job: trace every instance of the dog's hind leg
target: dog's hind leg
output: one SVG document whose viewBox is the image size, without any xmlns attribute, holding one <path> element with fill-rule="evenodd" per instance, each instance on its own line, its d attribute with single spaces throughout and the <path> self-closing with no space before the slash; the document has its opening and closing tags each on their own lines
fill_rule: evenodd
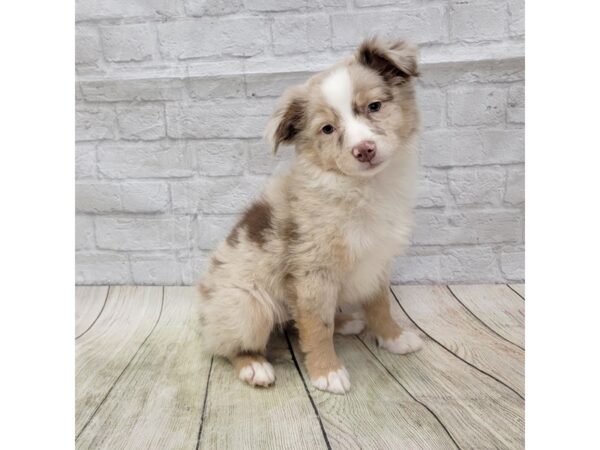
<svg viewBox="0 0 600 450">
<path fill-rule="evenodd" d="M 277 317 L 276 308 L 268 295 L 257 288 L 247 289 L 235 287 L 218 288 L 203 297 L 201 312 L 203 321 L 202 337 L 205 349 L 210 353 L 225 357 L 231 362 L 238 377 L 243 381 L 253 386 L 270 386 L 275 380 L 273 368 L 267 361 L 265 357 L 267 344 Z"/>
<path fill-rule="evenodd" d="M 335 316 L 335 333 L 343 335 L 356 335 L 361 333 L 365 327 L 365 321 L 362 315 L 358 313 L 348 313 L 338 312 Z"/>
<path fill-rule="evenodd" d="M 264 355 L 254 352 L 243 352 L 229 358 L 239 378 L 248 384 L 254 386 L 269 387 L 275 380 L 274 370 L 271 364 L 266 359 Z"/>
</svg>

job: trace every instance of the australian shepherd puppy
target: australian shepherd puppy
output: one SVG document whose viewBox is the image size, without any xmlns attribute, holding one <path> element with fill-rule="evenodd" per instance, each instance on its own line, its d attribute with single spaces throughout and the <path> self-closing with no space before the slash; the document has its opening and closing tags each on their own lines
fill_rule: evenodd
<svg viewBox="0 0 600 450">
<path fill-rule="evenodd" d="M 288 172 L 273 179 L 258 200 L 248 208 L 225 240 L 215 250 L 200 286 L 203 343 L 209 352 L 229 359 L 240 379 L 253 386 L 269 386 L 275 381 L 273 366 L 266 360 L 265 349 L 271 332 L 276 325 L 292 320 L 297 328 L 306 367 L 312 383 L 318 389 L 340 394 L 350 390 L 349 375 L 336 355 L 333 342 L 333 333 L 352 334 L 361 332 L 365 325 L 374 333 L 380 346 L 394 353 L 402 354 L 418 350 L 423 344 L 416 334 L 404 330 L 390 317 L 389 276 L 392 259 L 407 243 L 411 227 L 419 122 L 413 83 L 417 68 L 415 48 L 402 41 L 388 42 L 375 38 L 365 41 L 352 57 L 286 91 L 268 124 L 266 134 L 276 152 L 280 144 L 295 145 L 296 157 Z M 337 313 L 339 306 L 360 305 L 365 312 L 359 316 Z"/>
</svg>

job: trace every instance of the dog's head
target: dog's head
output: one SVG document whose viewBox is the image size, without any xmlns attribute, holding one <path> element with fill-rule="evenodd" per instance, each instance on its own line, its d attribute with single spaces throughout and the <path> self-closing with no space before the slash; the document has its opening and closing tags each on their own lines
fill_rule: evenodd
<svg viewBox="0 0 600 450">
<path fill-rule="evenodd" d="M 322 170 L 340 172 L 349 176 L 371 176 L 383 169 L 396 152 L 403 151 L 403 144 L 418 128 L 418 117 L 411 78 L 417 76 L 416 49 L 403 41 L 387 42 L 374 38 L 363 42 L 353 57 L 309 79 L 305 84 L 289 88 L 283 95 L 279 106 L 269 121 L 266 133 L 276 152 L 280 144 L 294 145 L 298 153 L 304 155 Z"/>
</svg>

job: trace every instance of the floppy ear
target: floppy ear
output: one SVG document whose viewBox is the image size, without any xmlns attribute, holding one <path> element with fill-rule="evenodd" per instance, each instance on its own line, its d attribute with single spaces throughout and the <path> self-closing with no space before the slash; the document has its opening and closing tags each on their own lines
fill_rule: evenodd
<svg viewBox="0 0 600 450">
<path fill-rule="evenodd" d="M 306 88 L 303 86 L 295 86 L 285 91 L 275 111 L 269 120 L 265 132 L 265 137 L 271 144 L 273 153 L 276 153 L 280 144 L 292 144 L 294 143 L 298 133 L 304 125 L 306 119 L 305 115 L 306 103 Z"/>
<path fill-rule="evenodd" d="M 374 37 L 363 42 L 356 53 L 356 59 L 362 64 L 376 71 L 389 82 L 402 83 L 412 77 L 419 76 L 417 65 L 417 51 L 416 47 L 401 40 L 390 41 L 386 41 L 378 37 Z"/>
</svg>

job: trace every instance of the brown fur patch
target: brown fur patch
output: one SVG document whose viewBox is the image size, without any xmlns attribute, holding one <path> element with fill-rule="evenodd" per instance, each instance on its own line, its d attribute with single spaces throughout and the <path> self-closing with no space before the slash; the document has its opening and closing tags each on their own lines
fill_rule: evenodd
<svg viewBox="0 0 600 450">
<path fill-rule="evenodd" d="M 364 41 L 357 52 L 357 60 L 362 64 L 373 69 L 388 81 L 403 82 L 408 78 L 418 76 L 415 50 L 403 41 L 385 42 L 376 38 Z"/>
<path fill-rule="evenodd" d="M 285 224 L 283 228 L 283 232 L 282 234 L 283 240 L 289 244 L 289 243 L 298 241 L 299 238 L 298 227 L 296 223 L 293 220 L 289 219 Z"/>
<path fill-rule="evenodd" d="M 265 242 L 265 231 L 272 228 L 272 209 L 271 205 L 263 201 L 255 203 L 247 210 L 239 223 L 240 226 L 245 228 L 247 232 L 248 238 L 262 247 Z"/>
<path fill-rule="evenodd" d="M 389 295 L 386 288 L 384 288 L 372 299 L 363 305 L 365 311 L 367 323 L 370 329 L 376 334 L 377 338 L 387 340 L 394 339 L 400 336 L 402 329 L 391 316 L 389 299 Z"/>
</svg>

